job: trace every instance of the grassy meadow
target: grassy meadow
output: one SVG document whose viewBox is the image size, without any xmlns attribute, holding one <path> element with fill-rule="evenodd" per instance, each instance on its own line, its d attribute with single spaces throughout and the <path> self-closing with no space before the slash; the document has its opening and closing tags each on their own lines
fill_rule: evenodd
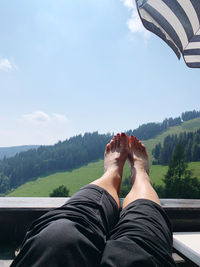
<svg viewBox="0 0 200 267">
<path fill-rule="evenodd" d="M 89 163 L 88 165 L 75 169 L 71 171 L 59 172 L 46 176 L 37 178 L 35 181 L 28 182 L 10 193 L 6 196 L 13 197 L 48 197 L 51 192 L 57 187 L 61 185 L 65 185 L 70 191 L 70 196 L 83 186 L 98 178 L 102 175 L 103 171 L 103 160 L 98 160 L 100 161 Z M 158 142 L 162 143 L 165 137 L 170 134 L 178 134 L 184 131 L 194 131 L 200 128 L 200 117 L 186 122 L 179 126 L 172 127 L 165 132 L 155 138 L 142 142 L 146 145 L 149 156 L 150 168 L 150 175 L 152 182 L 158 185 L 163 183 L 162 179 L 167 170 L 167 166 L 155 165 L 151 165 L 152 159 L 153 161 L 152 150 Z M 189 167 L 193 172 L 193 176 L 200 178 L 200 162 L 193 162 L 189 163 Z M 124 173 L 123 178 L 129 177 L 130 171 L 127 163 L 124 169 Z"/>
<path fill-rule="evenodd" d="M 152 162 L 153 160 L 152 151 L 156 144 L 160 143 L 162 144 L 165 138 L 169 135 L 175 134 L 179 134 L 182 132 L 186 132 L 195 131 L 199 129 L 200 129 L 200 118 L 196 118 L 196 119 L 191 120 L 183 123 L 179 126 L 170 127 L 168 130 L 163 133 L 159 135 L 155 138 L 144 141 L 143 142 L 147 148 L 147 150 L 149 157 L 149 161 Z"/>
<path fill-rule="evenodd" d="M 43 177 L 39 177 L 37 180 L 29 182 L 19 187 L 15 190 L 6 196 L 13 197 L 48 197 L 51 192 L 57 187 L 61 185 L 65 185 L 70 191 L 70 196 L 78 190 L 85 185 L 98 178 L 102 175 L 103 171 L 103 160 L 99 160 L 98 162 L 91 163 L 86 166 L 76 169 L 72 171 L 60 172 Z M 151 165 L 150 171 L 150 175 L 152 182 L 158 185 L 163 183 L 162 179 L 167 171 L 167 166 L 155 165 Z M 189 168 L 193 170 L 193 175 L 200 179 L 200 162 L 193 162 L 189 164 Z M 123 179 L 130 175 L 130 170 L 127 163 L 124 169 Z"/>
</svg>

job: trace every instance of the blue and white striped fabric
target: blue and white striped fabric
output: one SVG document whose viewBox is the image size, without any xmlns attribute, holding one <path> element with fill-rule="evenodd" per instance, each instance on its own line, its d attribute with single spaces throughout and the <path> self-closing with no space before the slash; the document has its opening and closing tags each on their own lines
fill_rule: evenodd
<svg viewBox="0 0 200 267">
<path fill-rule="evenodd" d="M 192 68 L 200 68 L 200 0 L 136 0 L 137 5 L 139 14 L 141 18 L 142 22 L 146 29 L 154 33 L 164 40 L 173 50 L 176 54 L 179 60 L 182 54 L 187 65 Z"/>
</svg>

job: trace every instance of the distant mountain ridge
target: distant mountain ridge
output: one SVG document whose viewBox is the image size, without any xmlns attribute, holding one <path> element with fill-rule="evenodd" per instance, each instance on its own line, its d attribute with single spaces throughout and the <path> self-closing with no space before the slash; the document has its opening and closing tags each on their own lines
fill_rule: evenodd
<svg viewBox="0 0 200 267">
<path fill-rule="evenodd" d="M 131 130 L 126 131 L 127 135 L 134 135 L 141 140 L 148 140 L 155 137 L 163 132 L 164 132 L 171 127 L 178 126 L 182 124 L 183 122 L 191 120 L 196 118 L 200 118 L 200 111 L 192 110 L 194 111 L 187 111 L 182 113 L 181 116 L 174 118 L 169 118 L 165 119 L 160 123 L 158 123 L 152 122 L 140 125 L 137 129 Z M 0 147 L 0 160 L 4 158 L 4 157 L 9 158 L 14 156 L 18 153 L 23 152 L 25 152 L 31 149 L 36 149 L 40 147 L 42 145 L 21 145 L 23 146 L 2 147 Z M 50 146 L 46 146 L 49 147 L 53 147 L 54 145 Z M 67 140 L 63 142 L 63 143 L 67 141 Z"/>
<path fill-rule="evenodd" d="M 170 127 L 179 126 L 183 123 L 196 118 L 200 118 L 200 111 L 192 110 L 194 111 L 187 111 L 182 113 L 181 116 L 174 118 L 171 117 L 169 118 L 164 119 L 163 122 L 159 123 L 152 122 L 145 124 L 143 124 L 136 129 L 127 131 L 128 136 L 129 135 L 133 135 L 140 139 L 141 140 L 147 140 L 153 138 L 154 138 L 158 135 L 161 134 L 169 129 Z"/>
<path fill-rule="evenodd" d="M 30 149 L 36 149 L 40 146 L 38 145 L 25 145 L 21 146 L 17 146 L 5 147 L 0 147 L 0 160 L 4 158 L 5 157 L 7 158 L 15 156 L 16 154 L 21 152 L 26 151 Z"/>
<path fill-rule="evenodd" d="M 31 149 L 25 152 L 21 152 L 10 158 L 5 158 L 0 161 L 0 193 L 4 193 L 40 176 L 46 175 L 48 173 L 53 173 L 59 171 L 71 170 L 82 166 L 96 160 L 103 158 L 105 146 L 111 139 L 111 134 L 100 134 L 97 132 L 92 133 L 86 133 L 83 135 L 79 135 L 75 136 L 51 146 L 41 146 L 37 148 Z M 183 128 L 182 126 L 192 119 L 196 120 L 194 125 L 200 127 L 200 111 L 190 111 L 188 112 L 182 113 L 181 117 L 165 119 L 162 123 L 149 123 L 141 125 L 138 129 L 126 131 L 128 135 L 133 134 L 145 143 L 150 141 L 152 146 L 154 143 L 154 145 L 148 153 L 154 148 L 155 144 L 153 138 L 160 136 L 166 133 L 171 129 L 176 128 Z"/>
</svg>

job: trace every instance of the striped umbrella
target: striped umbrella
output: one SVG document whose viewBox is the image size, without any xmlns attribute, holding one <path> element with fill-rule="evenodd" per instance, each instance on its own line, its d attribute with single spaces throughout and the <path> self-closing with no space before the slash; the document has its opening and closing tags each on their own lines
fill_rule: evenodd
<svg viewBox="0 0 200 267">
<path fill-rule="evenodd" d="M 200 68 L 200 0 L 136 0 L 138 11 L 143 24 L 146 29 L 154 33 L 165 41 L 173 50 L 176 54 L 180 60 L 181 53 L 188 67 L 195 68 Z"/>
</svg>

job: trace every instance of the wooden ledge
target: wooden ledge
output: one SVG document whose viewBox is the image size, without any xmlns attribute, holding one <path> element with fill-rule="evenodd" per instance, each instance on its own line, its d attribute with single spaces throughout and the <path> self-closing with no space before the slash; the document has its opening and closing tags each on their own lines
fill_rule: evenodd
<svg viewBox="0 0 200 267">
<path fill-rule="evenodd" d="M 48 211 L 52 209 L 57 208 L 65 204 L 70 198 L 39 198 L 21 197 L 17 198 L 4 197 L 0 199 L 0 243 L 4 242 L 10 243 L 14 241 L 20 244 L 26 232 L 33 221 Z M 161 203 L 163 207 L 170 219 L 172 223 L 174 231 L 179 232 L 185 232 L 200 231 L 200 200 L 172 199 L 161 199 Z"/>
<path fill-rule="evenodd" d="M 54 197 L 56 198 L 48 197 L 0 197 L 0 211 L 7 209 L 10 210 L 14 210 L 27 209 L 31 210 L 35 209 L 39 210 L 48 209 L 52 209 L 57 208 L 65 204 L 70 198 L 66 198 Z M 195 209 L 200 210 L 200 199 L 160 199 L 162 207 L 166 210 L 179 210 L 177 209 L 186 210 L 193 210 Z M 123 202 L 123 199 L 120 200 Z"/>
<path fill-rule="evenodd" d="M 0 211 L 10 210 L 26 210 L 26 209 L 31 211 L 32 210 L 48 210 L 52 209 L 57 208 L 65 204 L 70 198 L 60 198 L 40 197 L 42 198 L 34 197 L 3 197 L 1 198 L 0 199 Z"/>
<path fill-rule="evenodd" d="M 196 209 L 200 210 L 200 199 L 160 199 L 162 207 L 165 209 L 187 209 L 191 210 L 192 209 Z"/>
</svg>

